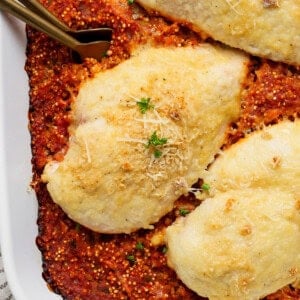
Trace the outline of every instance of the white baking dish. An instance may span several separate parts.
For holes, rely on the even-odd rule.
[[[42,277],[41,256],[34,242],[37,234],[37,203],[34,192],[30,190],[31,172],[31,164],[30,139],[28,129],[28,85],[27,76],[24,70],[26,41],[24,24],[19,22],[14,18],[0,12],[0,130],[0,227],[1,249],[4,260],[4,266],[9,284],[16,300],[53,300],[62,298],[48,290],[47,286]]]

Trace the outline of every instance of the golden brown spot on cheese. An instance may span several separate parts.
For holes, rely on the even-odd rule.
[[[239,281],[239,285],[243,288],[247,286],[251,281],[251,279],[247,278],[241,278]]]
[[[297,211],[298,210],[300,210],[300,199],[296,200],[296,203],[295,203]]]
[[[292,275],[290,276],[295,276],[298,272],[298,268],[296,267],[292,268],[289,270],[289,273]]]
[[[271,165],[273,169],[275,169],[279,167],[281,165],[282,161],[281,157],[277,156],[273,157],[272,160]]]
[[[133,169],[132,165],[128,162],[126,162],[122,165],[122,169],[126,172],[133,170]]]
[[[223,226],[219,223],[213,223],[209,222],[208,225],[209,223],[209,229],[214,230],[218,230],[222,228]]]
[[[228,213],[232,210],[233,206],[237,201],[235,199],[231,198],[227,200],[225,206],[224,212]]]
[[[263,7],[266,8],[274,8],[279,7],[279,0],[263,0]]]
[[[252,229],[251,225],[248,224],[246,225],[240,230],[240,234],[243,236],[246,236],[252,233]]]
[[[272,139],[272,135],[268,132],[267,131],[263,131],[261,135],[262,138],[266,140],[268,140]]]

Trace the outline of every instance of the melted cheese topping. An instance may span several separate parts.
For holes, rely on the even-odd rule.
[[[169,246],[168,261],[185,284],[200,295],[215,299],[257,299],[274,292],[288,284],[292,283],[299,279],[300,261],[300,142],[300,119],[294,122],[286,121],[250,135],[227,150],[214,162],[204,178],[211,186],[210,194],[214,197],[205,200],[193,213],[167,229],[167,241]]]
[[[99,73],[92,79],[86,81],[82,86],[73,107],[73,119],[70,129],[70,142],[69,149],[62,162],[49,162],[44,171],[43,178],[52,197],[72,219],[93,230],[106,233],[129,233],[140,228],[149,228],[165,214],[172,209],[174,201],[194,183],[222,145],[227,124],[239,115],[241,82],[245,75],[247,58],[239,53],[206,45],[195,48],[155,48],[149,47],[137,50],[131,58],[112,69]],[[143,115],[137,103],[143,98],[150,98],[150,107]],[[154,133],[161,139],[166,139],[166,144],[154,146],[147,144]],[[160,157],[154,157],[158,150]]]
[[[242,49],[252,54],[268,58],[293,64],[300,64],[300,2],[297,0],[221,0],[210,1],[188,0],[175,0],[171,1],[165,0],[137,0],[148,9],[154,9],[158,11],[162,14],[173,19],[190,22],[196,31],[201,31],[230,46]]]
[[[263,130],[255,133],[231,146],[230,150],[222,153],[211,167],[203,179],[210,184],[212,194],[218,191],[224,192],[233,189],[240,189],[248,187],[279,187],[285,191],[293,191],[300,199],[300,119],[294,122],[284,121],[277,125],[264,128]]]
[[[277,189],[263,189],[257,188],[253,189],[236,190],[218,194],[213,198],[205,200],[196,210],[167,229],[168,254],[168,263],[176,272],[181,280],[190,288],[202,296],[207,297],[211,300],[241,300],[257,300],[276,291],[299,278],[300,262],[300,219],[299,198],[297,199],[290,193],[286,193]]]

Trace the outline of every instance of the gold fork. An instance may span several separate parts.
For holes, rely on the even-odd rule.
[[[109,47],[112,33],[112,29],[108,28],[104,28],[88,29],[76,31],[70,29],[65,24],[61,22],[44,7],[41,4],[34,0],[20,0],[20,2],[15,0],[0,0],[0,9],[5,11],[13,15],[26,23],[50,36],[52,38],[57,40],[79,54],[80,58],[82,59],[90,57],[100,60],[106,53]]]

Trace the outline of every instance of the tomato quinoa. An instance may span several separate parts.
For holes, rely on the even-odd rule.
[[[179,47],[203,42],[204,38],[189,31],[187,25],[168,22],[156,14],[150,15],[135,4],[125,0],[100,0],[96,1],[84,0],[40,0],[44,5],[69,26],[76,29],[103,26],[113,27],[113,37],[111,46],[101,63],[89,58],[80,64],[73,61],[67,48],[31,28],[27,28],[28,40],[26,70],[29,77],[30,93],[29,123],[32,140],[33,186],[38,198],[39,208],[37,244],[43,256],[43,275],[50,289],[68,299],[202,299],[184,285],[167,265],[165,255],[167,248],[160,239],[161,234],[166,226],[170,225],[178,215],[185,215],[200,204],[193,194],[181,197],[175,204],[174,210],[157,223],[154,230],[141,230],[131,235],[107,235],[95,233],[72,221],[64,213],[50,198],[45,185],[41,181],[41,174],[46,163],[51,159],[61,160],[68,147],[68,130],[70,105],[77,94],[80,83],[100,70],[110,68],[129,57],[130,47],[136,43],[143,43],[150,40],[159,45],[174,45]],[[235,142],[246,133],[262,125],[273,123],[282,118],[294,118],[300,115],[300,69],[283,64],[252,58],[252,66],[245,86],[242,103],[242,114],[240,120],[232,125],[228,133],[227,146]],[[265,299],[299,299],[300,291],[291,287],[286,287],[272,295]]]

